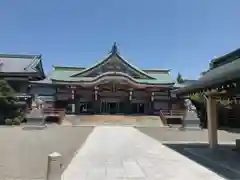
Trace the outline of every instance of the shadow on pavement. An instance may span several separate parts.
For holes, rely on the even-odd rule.
[[[240,133],[240,129],[238,128],[233,128],[223,127],[218,129],[228,132],[239,134]]]
[[[216,173],[226,179],[240,179],[240,152],[236,152],[232,150],[234,147],[234,145],[219,145],[219,147],[213,150],[209,148],[208,149],[208,144],[199,143],[179,144],[174,144],[168,143],[164,145],[192,160],[212,171]]]

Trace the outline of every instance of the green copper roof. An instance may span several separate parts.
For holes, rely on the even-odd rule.
[[[76,74],[77,70],[67,69],[67,67],[64,67],[60,69],[56,69],[47,77],[50,79],[57,81],[69,81],[76,82],[87,81],[91,81],[96,77],[71,77]],[[134,78],[135,81],[139,83],[145,84],[167,84],[176,83],[169,72],[161,72],[159,73],[155,72],[153,73],[149,73],[147,74],[153,78],[151,79],[138,79]]]
[[[164,84],[169,84],[173,85],[175,82],[171,75],[170,76],[169,70],[161,70],[157,69],[153,70],[142,70],[128,62],[128,61],[119,54],[116,44],[114,44],[110,53],[108,56],[94,65],[88,68],[76,67],[67,67],[55,66],[53,72],[46,78],[51,82],[55,82],[55,83],[59,82],[63,83],[66,82],[71,83],[92,82],[100,79],[104,76],[108,76],[107,77],[111,76],[115,77],[117,76],[127,78],[136,83],[143,84],[157,84],[155,85]],[[104,65],[103,66],[111,61],[112,59],[114,63],[115,62],[117,62],[113,60],[115,60],[126,68],[133,72],[137,74],[138,78],[135,77],[135,78],[128,74],[123,72],[115,71],[100,73],[101,74],[94,76],[96,77],[89,77],[87,74],[91,73],[97,68],[102,65]]]

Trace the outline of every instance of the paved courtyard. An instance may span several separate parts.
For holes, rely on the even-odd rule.
[[[108,127],[100,126],[95,128],[82,148],[78,152],[63,174],[62,176],[62,180],[75,180],[79,179],[84,180],[125,180],[129,179],[147,180],[174,179],[179,180],[192,179],[199,180],[197,179],[221,180],[223,178],[213,172],[169,148],[158,141],[146,135],[131,127]]]
[[[0,180],[45,180],[47,160],[49,153],[57,151],[63,155],[64,159],[64,165],[66,166],[71,160],[77,150],[82,144],[90,133],[91,133],[92,129],[91,127],[78,128],[64,127],[59,126],[49,127],[43,130],[24,130],[20,127],[6,127],[2,126],[0,129],[0,140],[1,144],[0,149]]]
[[[174,128],[156,127],[140,127],[136,129],[128,127],[122,127],[127,129],[123,132],[116,126],[110,126],[113,128],[118,128],[110,132],[101,127],[96,127],[96,129],[102,129],[101,131],[97,130],[91,134],[93,129],[91,126],[79,127],[53,125],[49,125],[46,129],[40,130],[23,130],[22,127],[10,127],[0,126],[0,140],[1,144],[0,149],[0,180],[42,180],[45,178],[47,161],[48,154],[55,151],[60,152],[63,156],[64,169],[65,169],[75,155],[80,149],[82,145],[90,134],[89,140],[94,138],[92,147],[94,147],[93,153],[97,153],[91,157],[95,157],[101,154],[104,158],[110,151],[110,161],[112,158],[115,164],[114,155],[122,154],[124,161],[129,162],[130,160],[130,166],[135,166],[134,162],[132,164],[130,155],[134,152],[130,148],[141,151],[141,156],[152,157],[157,150],[162,155],[156,154],[160,158],[171,149],[170,154],[175,151],[174,156],[180,155],[181,159],[185,156],[191,159],[189,155],[186,154],[185,145],[194,142],[197,144],[207,142],[207,131],[180,131]],[[219,136],[220,142],[233,143],[235,139],[239,137],[239,134],[235,133],[231,133],[223,131],[219,131]],[[156,148],[153,153],[141,148],[146,140],[148,149]],[[161,165],[162,167],[158,169],[158,173],[164,173],[164,168],[162,166],[168,166],[169,162]],[[98,151],[98,148],[108,148],[106,155],[103,151]],[[87,142],[84,150],[90,146]],[[96,133],[101,135],[95,139],[96,135]],[[237,156],[230,156],[234,158],[238,160]],[[201,154],[205,154],[208,152],[201,152]],[[201,150],[196,149],[195,153]],[[232,175],[234,172],[227,172]],[[130,133],[128,128],[130,128],[132,133]],[[160,160],[164,163],[164,158]],[[145,162],[146,158],[141,161]],[[103,161],[99,160],[99,164]],[[194,163],[195,159],[192,160]]]

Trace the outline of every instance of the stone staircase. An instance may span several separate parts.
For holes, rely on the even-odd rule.
[[[37,129],[42,129],[46,127],[45,122],[45,117],[43,111],[42,113],[42,109],[37,109],[35,108],[31,110],[26,116],[27,122],[24,128],[25,128],[29,129],[28,128],[32,129],[30,128]]]
[[[72,123],[73,126],[89,126],[108,125],[124,126],[149,127],[162,127],[163,125],[161,118],[158,116],[151,116],[131,115],[133,116],[127,115],[76,115],[78,116],[72,115],[67,115],[64,119]]]

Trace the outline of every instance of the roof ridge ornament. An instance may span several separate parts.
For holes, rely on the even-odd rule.
[[[118,47],[117,48],[117,43],[115,41],[110,52],[110,54],[119,54]]]

